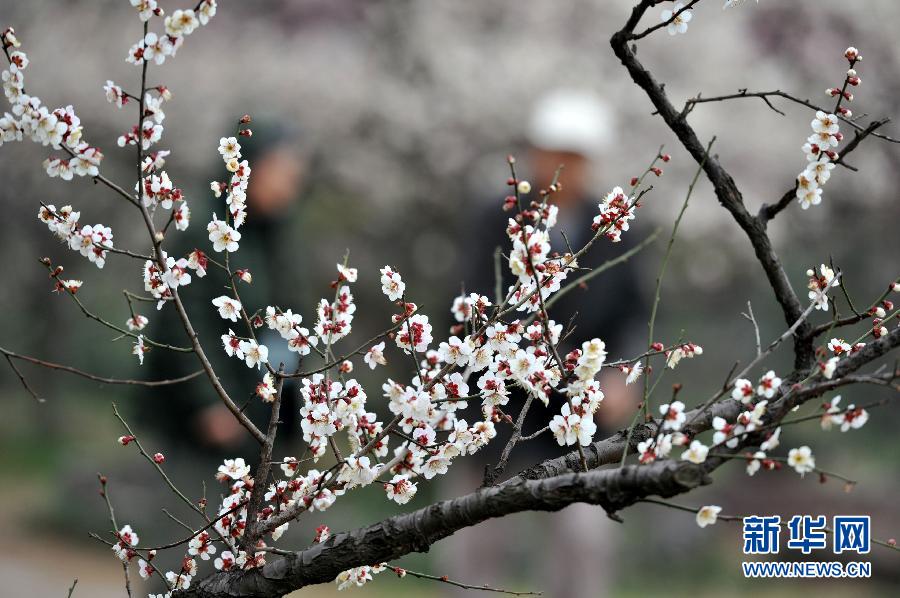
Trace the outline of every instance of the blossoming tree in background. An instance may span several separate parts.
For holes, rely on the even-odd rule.
[[[0,348],[25,388],[37,398],[17,364],[24,361],[110,383],[169,385],[201,375],[259,446],[259,453],[226,459],[215,474],[225,497],[218,505],[184,494],[166,474],[164,453],[150,453],[117,411],[126,432],[118,441],[137,450],[195,515],[187,537],[141,543],[137,531],[116,521],[104,476],[99,481],[110,508],[111,530],[98,536],[122,563],[129,596],[133,571],[158,585],[157,596],[279,596],[304,586],[336,580],[339,588],[364,585],[385,570],[478,589],[486,588],[404,569],[395,560],[486,519],[528,510],[558,510],[576,501],[599,505],[611,516],[637,502],[647,501],[694,512],[700,528],[728,518],[717,504],[686,508],[661,501],[711,482],[710,472],[730,462],[743,463],[749,476],[787,465],[799,473],[841,478],[820,469],[809,445],[780,450],[786,425],[819,419],[823,429],[855,430],[866,424],[871,406],[842,405],[836,395],[814,416],[787,418],[800,405],[848,384],[867,383],[896,389],[897,372],[874,363],[900,345],[898,314],[889,296],[900,291],[900,280],[885,280],[885,294],[870,299],[866,311],[855,310],[834,264],[815,264],[803,277],[782,267],[766,231],[769,222],[796,201],[804,211],[821,203],[823,187],[860,143],[870,136],[897,143],[877,130],[887,121],[851,119],[852,88],[859,86],[859,51],[851,47],[843,55],[849,67],[841,84],[826,90],[831,106],[820,106],[779,91],[691,98],[680,111],[634,53],[634,43],[664,28],[672,35],[687,33],[694,4],[641,0],[611,41],[612,49],[698,167],[672,231],[658,280],[646,349],[640,354],[612,360],[603,339],[582,339],[575,350],[562,355],[559,340],[574,332],[551,317],[557,297],[606,268],[578,275],[578,261],[595,243],[618,242],[628,231],[669,154],[659,153],[626,187],[614,187],[598,205],[591,239],[581,248],[551,248],[550,233],[558,218],[554,198],[564,179],[538,190],[517,176],[515,158],[509,157],[509,194],[498,208],[509,212],[507,266],[516,279],[513,286],[464,294],[449,301],[455,323],[447,335],[435,330],[400,273],[387,265],[377,273],[356,272],[347,259],[337,265],[330,292],[303,318],[304,306],[244,304],[241,285],[252,284],[252,272],[240,266],[241,227],[249,217],[245,197],[253,166],[242,157],[240,139],[252,135],[249,115],[218,141],[224,179],[210,183],[215,209],[203,211],[210,244],[183,255],[169,255],[166,240],[192,225],[187,198],[164,170],[171,152],[161,149],[169,88],[147,86],[148,71],[173,59],[187,38],[215,17],[216,0],[167,14],[152,0],[132,0],[144,32],[125,57],[139,72],[132,91],[109,80],[103,90],[116,109],[137,108],[136,124],[117,141],[134,162],[134,184],[118,184],[100,173],[104,153],[89,143],[72,106],[50,109],[25,89],[28,60],[12,27],[1,34],[8,67],[1,75],[9,109],[0,120],[2,144],[29,139],[52,150],[43,166],[50,177],[91,179],[119,197],[145,225],[147,235],[124,246],[107,225],[82,223],[80,207],[40,203],[37,217],[66,245],[102,269],[107,259],[135,260],[134,290],[126,290],[128,317],[121,325],[94,313],[78,296],[83,281],[64,278],[63,266],[43,258],[58,293],[67,295],[88,318],[133,340],[132,351],[141,364],[148,349],[192,353],[201,371],[180,379],[148,381],[106,378]],[[711,397],[674,397],[663,403],[653,392],[663,372],[704,352],[695,342],[654,339],[653,328],[666,263],[694,186],[702,173],[710,180],[718,198],[748,238],[785,319],[786,330],[766,346],[757,338],[755,358]],[[700,103],[750,98],[787,100],[806,106],[813,115],[803,171],[779,200],[751,214],[734,180],[687,121]],[[289,525],[309,512],[325,511],[349,492],[367,492],[404,506],[423,485],[493,441],[504,446],[499,462],[487,471],[481,490],[339,534],[321,526],[309,546],[298,550],[275,546]],[[594,415],[605,395],[596,378],[603,368],[619,369],[626,383],[644,386],[631,426],[607,439],[597,439]],[[255,389],[225,389],[207,354],[223,350],[235,366],[259,372],[255,396],[270,407],[268,422],[252,421],[231,397]],[[198,339],[182,297],[208,276],[228,289],[208,306],[222,318],[220,339]],[[385,329],[371,339],[350,341],[355,311],[353,284],[373,284],[378,274],[384,297]],[[572,451],[508,478],[503,475],[515,447],[545,433]],[[185,332],[184,346],[162,344],[143,334],[153,313],[137,313],[135,304],[175,311]],[[385,381],[374,397],[352,375],[354,358],[374,370],[394,359],[410,366],[406,379]],[[274,458],[279,420],[300,418],[306,454]],[[302,358],[297,372],[269,360],[270,350],[256,338],[262,327],[277,331],[286,346]],[[766,359],[789,341],[793,344],[794,369],[779,374],[765,366]],[[302,407],[295,414],[281,411],[285,380],[299,378]],[[547,405],[555,394],[562,399],[560,412],[542,423],[526,418],[535,399]],[[666,5],[657,23],[639,31],[640,22],[656,5]],[[793,288],[803,278],[809,292],[801,299]],[[831,316],[815,324],[817,310]],[[855,133],[846,143],[841,127]],[[833,300],[837,288],[847,300]]]

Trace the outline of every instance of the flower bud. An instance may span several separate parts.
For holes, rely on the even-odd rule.
[[[240,124],[249,124],[251,121],[251,117],[249,114],[245,114],[241,117],[240,122]]]
[[[520,181],[517,186],[517,189],[520,194],[526,194],[530,193],[532,188],[530,182],[526,181]]]
[[[848,61],[853,62],[860,60],[859,52],[856,48],[851,46],[846,49],[844,55]]]
[[[158,452],[153,455],[153,461],[158,464],[162,464],[165,460],[165,456],[161,453]]]

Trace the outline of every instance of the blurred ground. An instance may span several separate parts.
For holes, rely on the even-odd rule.
[[[664,142],[674,157],[639,217],[646,230],[671,223],[694,167],[662,126],[608,49],[607,40],[631,9],[625,0],[560,3],[539,0],[433,1],[275,0],[264,3],[222,3],[211,26],[198,30],[153,79],[173,89],[162,147],[174,150],[168,171],[189,196],[197,227],[211,212],[207,183],[217,162],[216,142],[242,113],[301,131],[310,166],[301,209],[290,235],[304,285],[296,289],[306,319],[347,247],[361,275],[359,337],[377,326],[377,267],[393,264],[431,313],[441,314],[458,291],[468,255],[454,224],[504,192],[505,154],[523,149],[523,124],[532,103],[550,86],[575,86],[595,90],[608,101],[620,136],[595,173],[598,191],[625,184]],[[76,575],[80,580],[75,596],[121,596],[120,570],[106,549],[88,538],[88,531],[105,529],[105,508],[96,493],[96,471],[108,473],[123,521],[159,522],[157,483],[132,454],[111,450],[120,431],[109,410],[113,400],[134,417],[136,397],[124,390],[28,369],[46,404],[34,405],[9,369],[0,367],[0,485],[0,596],[63,595]],[[892,0],[751,2],[723,14],[718,0],[700,3],[687,35],[671,38],[664,33],[641,42],[640,53],[675,98],[730,93],[742,87],[787,90],[817,102],[844,75],[843,48],[855,44],[864,56],[854,112],[876,116],[900,114],[900,58],[895,37],[900,5]],[[111,258],[102,273],[56,244],[35,216],[39,200],[81,206],[84,221],[110,224],[124,244],[141,230],[102,188],[48,179],[40,167],[46,149],[27,143],[0,147],[0,251],[4,256],[0,345],[111,376],[139,376],[127,347],[86,322],[66,299],[53,296],[38,257],[51,255],[86,284],[81,298],[116,321],[126,319],[120,281],[138,284],[135,264]],[[752,329],[739,315],[751,299],[764,340],[778,335],[784,326],[745,240],[702,182],[692,200],[663,288],[658,337],[672,340],[684,334],[707,349],[703,358],[678,367],[690,403],[718,388],[735,358],[747,359],[753,351]],[[51,106],[75,104],[87,137],[105,150],[104,172],[116,181],[130,180],[130,165],[114,143],[131,121],[104,101],[102,87],[107,78],[132,88],[137,72],[123,57],[140,32],[133,10],[123,1],[0,0],[0,26],[14,26],[31,60],[27,87]],[[895,555],[873,551],[874,579],[860,582],[748,583],[738,577],[739,530],[722,525],[699,531],[690,516],[646,506],[627,511],[625,529],[615,534],[616,559],[596,567],[611,595],[797,595],[890,595],[900,581]],[[769,229],[795,287],[804,285],[806,267],[834,258],[859,304],[866,303],[897,270],[897,179],[900,151],[872,140],[851,157],[862,172],[835,171],[821,207],[802,213],[793,205]],[[876,536],[898,537],[900,521],[893,499],[900,489],[895,462],[897,411],[885,410],[874,415],[865,433],[820,433],[815,424],[790,430],[790,445],[810,443],[820,463],[861,481],[854,493],[787,475],[758,475],[747,483],[739,465],[717,473],[717,484],[683,500],[687,505],[714,502],[735,513],[755,512],[763,502],[772,513],[871,513]],[[782,118],[757,99],[697,107],[691,118],[703,136],[717,135],[716,151],[732,169],[751,209],[781,196],[805,162],[800,148],[809,128],[810,112],[782,103]],[[399,563],[477,583],[534,587],[527,573],[538,559],[535,536],[510,536],[505,545],[522,576],[471,578],[452,567],[460,552],[494,534],[553,525],[553,520],[527,514],[498,531],[489,524],[467,531],[430,554]],[[335,530],[366,523],[391,511],[374,493],[349,502],[326,518]],[[438,595],[442,587],[384,574],[368,590],[388,595]],[[213,473],[208,463],[173,461],[177,479],[186,484]],[[660,241],[637,266],[649,291],[664,247]],[[471,482],[452,478],[448,486],[421,491],[409,508],[417,508]],[[283,542],[304,547],[318,521],[296,525]],[[866,403],[884,396],[879,390],[859,389],[844,393],[844,402]],[[184,397],[173,388],[152,399],[157,410]],[[163,537],[178,530],[161,524],[145,535]],[[148,443],[166,450],[165,436],[148,434]],[[332,586],[299,595],[332,595]],[[170,13],[178,3],[160,2]]]

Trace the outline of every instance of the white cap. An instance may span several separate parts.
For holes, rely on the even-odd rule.
[[[575,152],[589,157],[597,154],[613,143],[613,118],[605,103],[592,92],[577,90],[556,90],[539,99],[532,110],[528,131],[528,141],[536,147],[547,150]]]

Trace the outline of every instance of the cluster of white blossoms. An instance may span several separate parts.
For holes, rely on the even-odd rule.
[[[79,252],[99,268],[103,268],[109,248],[113,247],[113,233],[110,228],[101,224],[79,226],[80,212],[76,212],[70,205],[63,206],[58,211],[55,206],[51,204],[40,207],[38,214],[38,218],[47,225],[50,230],[73,250]]]
[[[158,65],[163,64],[168,57],[174,57],[178,49],[183,45],[184,39],[202,25],[206,25],[212,17],[216,14],[217,6],[216,0],[202,0],[196,11],[192,9],[179,9],[164,18],[164,34],[149,32],[130,48],[125,60],[130,63],[140,65],[151,61]],[[139,15],[142,21],[147,22],[154,16],[163,16],[164,12],[157,4],[156,0],[130,0],[131,4],[139,11]]]
[[[172,98],[171,94],[167,87],[161,86],[153,89],[158,93],[154,96],[150,91],[145,93],[141,127],[135,125],[130,131],[118,137],[117,142],[119,148],[140,143],[142,150],[146,151],[161,139],[164,129],[162,124],[166,116],[162,108],[162,103]],[[110,80],[104,87],[107,99],[118,107],[122,107],[127,101],[129,97],[121,88],[115,85]]]
[[[835,110],[836,114],[818,110],[811,123],[812,133],[802,148],[808,162],[806,168],[797,177],[796,196],[802,208],[807,209],[811,206],[821,203],[823,187],[829,179],[839,157],[836,149],[844,136],[839,130],[839,117],[850,118],[853,112],[841,105],[843,101],[850,102],[854,99],[848,87],[859,85],[861,81],[854,67],[861,58],[857,49],[850,46],[845,52],[844,56],[848,60],[850,67],[846,74],[842,87],[830,88],[826,90],[826,96],[838,98]]]
[[[616,187],[608,193],[598,205],[600,212],[593,220],[593,230],[604,229],[607,238],[613,242],[620,242],[622,233],[629,230],[630,226],[629,222],[635,219],[635,213],[638,206],[636,200],[628,196],[621,187]]]
[[[25,138],[57,150],[64,150],[66,157],[52,156],[45,160],[43,166],[49,176],[69,180],[76,176],[98,176],[103,153],[83,140],[83,128],[71,105],[51,110],[44,106],[39,97],[28,95],[25,91],[24,72],[29,63],[26,54],[18,49],[21,45],[12,28],[7,28],[0,37],[4,49],[9,59],[9,67],[2,71],[3,90],[12,110],[0,116],[0,147],[6,142],[19,141]]]
[[[808,286],[808,298],[815,303],[815,309],[826,311],[828,310],[829,302],[827,294],[828,290],[839,285],[839,280],[832,268],[831,268],[822,263],[817,271],[811,268],[806,271],[806,275],[809,277]]]

